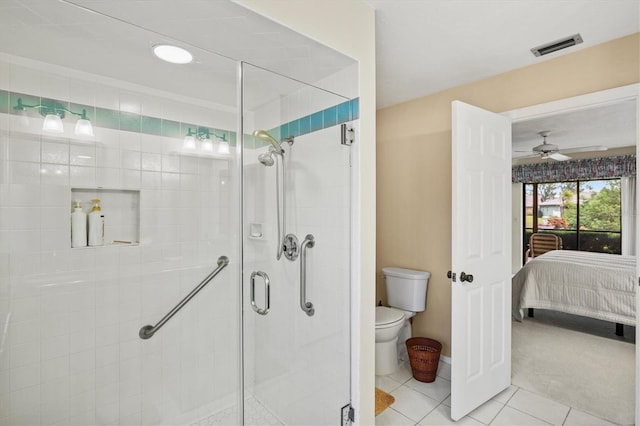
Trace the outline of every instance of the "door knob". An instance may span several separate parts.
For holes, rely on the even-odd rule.
[[[456,274],[449,270],[447,273],[447,277],[453,281],[454,282],[456,282]]]
[[[465,272],[461,272],[460,277],[461,282],[465,282],[466,281],[470,283],[473,282],[473,275],[469,274],[465,274]]]

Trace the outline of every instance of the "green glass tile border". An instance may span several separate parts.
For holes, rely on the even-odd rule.
[[[208,129],[214,141],[219,141],[223,137],[231,146],[235,146],[237,142],[236,132],[228,130],[212,128],[144,115],[74,103],[57,99],[47,98],[21,93],[0,90],[0,113],[18,114],[20,112],[14,108],[19,98],[27,105],[52,104],[62,106],[74,112],[81,113],[84,108],[87,117],[95,126],[116,130],[127,131],[158,136],[180,138],[186,136],[189,128],[193,130],[200,128]],[[350,100],[296,119],[269,130],[273,137],[279,140],[289,137],[296,137],[354,120],[359,118],[359,97]],[[249,148],[259,148],[269,144],[261,140],[257,140],[250,135],[244,135],[243,144]]]
[[[300,136],[347,122],[354,120],[359,118],[359,98],[355,98],[344,102],[299,118],[283,124],[276,128],[270,130],[275,138],[275,132],[279,131],[281,138]]]
[[[91,106],[50,98],[45,98],[28,94],[0,90],[0,113],[7,113],[15,115],[21,112],[15,108],[19,99],[26,105],[54,105],[61,106],[81,115],[83,108],[86,112],[86,116],[94,126],[117,130],[160,136],[179,138],[186,136],[188,129],[208,128],[213,141],[220,140],[216,135],[222,137],[233,146],[236,142],[236,132],[223,129],[211,128],[190,123],[186,123],[128,112]],[[66,115],[76,115],[67,113]]]
[[[0,113],[8,113],[9,111],[9,92],[5,90],[0,90]]]

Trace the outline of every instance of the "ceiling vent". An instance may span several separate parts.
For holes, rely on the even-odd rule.
[[[541,56],[555,52],[575,45],[579,44],[583,42],[583,40],[579,33],[575,35],[538,46],[531,49],[531,51],[536,57]]]

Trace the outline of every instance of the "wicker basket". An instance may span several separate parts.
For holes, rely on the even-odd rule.
[[[435,380],[442,346],[438,341],[432,339],[421,337],[415,337],[407,340],[406,344],[413,376],[417,380],[423,382],[432,382]]]

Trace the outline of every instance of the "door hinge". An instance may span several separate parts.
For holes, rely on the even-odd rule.
[[[345,123],[341,125],[341,144],[343,145],[350,146],[354,143],[355,132],[352,126]]]
[[[347,404],[341,408],[341,425],[344,426],[348,426],[352,424],[355,420],[354,408],[350,405],[352,404]]]

